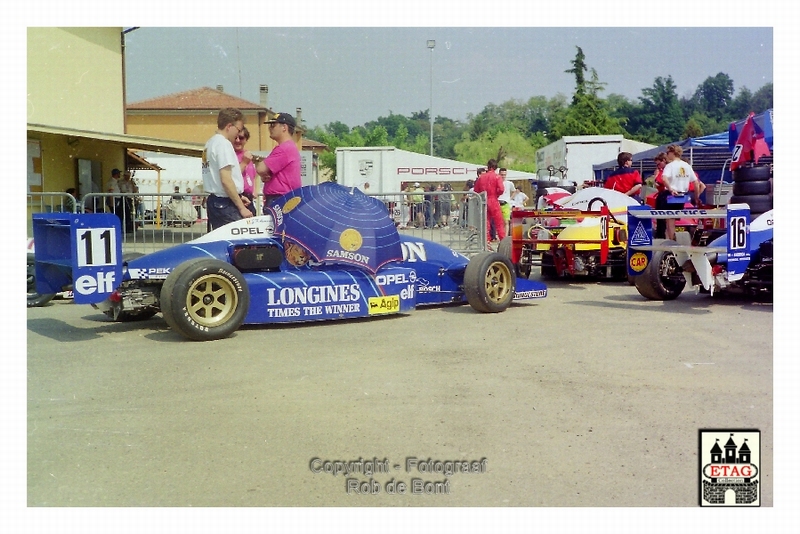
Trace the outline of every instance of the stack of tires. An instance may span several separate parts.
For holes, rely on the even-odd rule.
[[[737,168],[733,172],[733,195],[730,199],[729,204],[744,203],[750,205],[751,220],[773,208],[772,182],[771,165],[761,165],[760,166],[744,167]]]

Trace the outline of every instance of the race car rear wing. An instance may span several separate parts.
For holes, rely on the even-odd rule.
[[[600,248],[600,261],[603,265],[607,262],[609,247],[609,219],[613,217],[607,205],[603,204],[598,211],[584,211],[572,209],[548,210],[537,210],[523,209],[511,210],[512,262],[517,263],[520,257],[523,245],[527,244],[536,245],[542,244],[553,245],[597,244]],[[557,236],[564,227],[564,221],[576,222],[587,218],[600,218],[600,234],[599,239],[562,239]],[[626,236],[622,235],[617,238],[623,242]]]
[[[101,302],[110,296],[122,279],[122,247],[120,219],[116,215],[105,213],[91,214],[47,213],[33,215],[33,228],[35,247],[36,288],[39,293],[56,293],[71,289],[74,293],[74,302],[81,304],[91,304]]]
[[[713,284],[711,261],[722,263],[721,259],[726,258],[728,282],[741,279],[750,261],[750,207],[746,204],[734,204],[722,209],[700,209],[658,210],[645,206],[634,206],[628,208],[628,223],[629,235],[627,252],[628,274],[634,276],[641,274],[652,261],[652,251],[668,251],[675,254],[678,265],[683,265],[687,260],[691,261],[704,288],[709,289]],[[697,218],[726,219],[727,243],[726,247],[707,247],[693,246],[680,238],[682,233],[678,234],[680,242],[653,242],[652,219],[678,219],[682,218]]]

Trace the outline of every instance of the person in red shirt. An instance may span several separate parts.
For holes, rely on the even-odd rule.
[[[495,226],[498,236],[498,240],[502,240],[506,236],[505,227],[500,204],[498,198],[504,191],[504,186],[502,178],[495,173],[497,166],[496,160],[490,159],[487,164],[488,170],[477,179],[474,186],[474,192],[479,193],[486,192],[487,224],[487,241],[491,241],[491,222],[494,221]]]
[[[629,196],[637,196],[642,187],[642,180],[638,170],[632,169],[632,154],[628,152],[621,152],[617,159],[619,167],[610,174],[603,187],[621,192]]]

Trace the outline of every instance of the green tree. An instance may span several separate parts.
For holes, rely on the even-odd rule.
[[[585,56],[581,47],[576,46],[577,52],[575,58],[570,62],[573,66],[572,69],[565,70],[565,73],[570,73],[574,75],[576,80],[575,91],[572,102],[573,105],[577,104],[579,99],[586,93],[586,83],[584,74],[588,69],[588,68],[585,62]]]
[[[571,105],[563,119],[553,125],[553,133],[556,139],[566,136],[575,135],[593,135],[622,134],[626,133],[619,120],[612,117],[600,99],[590,94],[584,94]]]
[[[771,82],[766,84],[754,93],[751,102],[751,112],[760,113],[773,108],[773,83]]]
[[[746,87],[742,87],[737,94],[728,107],[728,116],[735,120],[742,117],[746,117],[748,113],[752,110],[752,105],[753,93]]]
[[[703,129],[694,117],[692,117],[686,122],[684,130],[682,136],[683,139],[690,138],[700,137],[704,135]]]
[[[588,83],[583,73],[589,70],[581,47],[576,47],[578,51],[575,58],[572,62],[573,68],[564,72],[573,73],[576,79],[576,89],[571,104],[564,114],[558,114],[557,118],[550,123],[551,129],[547,137],[556,139],[568,135],[587,135],[624,134],[625,130],[622,126],[622,119],[613,117],[603,101],[599,96],[605,84],[600,82],[595,69],[591,69],[591,77]]]
[[[397,128],[394,136],[392,140],[392,145],[396,147],[401,149],[405,149],[409,140],[409,133],[406,125],[402,124]]]
[[[464,135],[464,139],[460,142],[455,144],[455,156],[457,160],[478,164],[485,164],[489,159],[497,158],[498,154],[504,154],[498,165],[525,172],[535,172],[536,167],[535,160],[535,152],[537,148],[519,132],[513,129],[506,130],[495,130],[485,133],[477,140],[470,139],[468,135]]]
[[[685,123],[684,111],[676,91],[676,86],[671,76],[657,77],[651,87],[642,89],[642,95],[639,99],[639,104],[629,111],[629,119],[626,125],[627,129],[635,139],[654,144],[661,144],[679,139],[683,132]]]
[[[385,127],[381,125],[377,125],[368,131],[363,140],[364,144],[360,146],[389,146],[388,132]]]
[[[701,112],[694,112],[688,119],[681,138],[696,137],[721,132],[726,131],[730,122],[726,120],[720,121]]]
[[[703,112],[708,116],[718,120],[722,120],[729,114],[727,109],[733,98],[733,81],[727,74],[720,72],[716,76],[707,78],[698,88],[693,97],[697,109]]]

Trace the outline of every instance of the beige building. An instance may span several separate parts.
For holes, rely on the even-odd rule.
[[[126,105],[125,89],[124,50],[125,30],[120,27],[94,28],[68,28],[32,27],[27,29],[27,185],[29,212],[54,207],[58,199],[35,193],[62,192],[71,187],[78,189],[79,195],[106,191],[112,169],[146,169],[148,164],[133,154],[133,150],[139,150],[200,157],[206,140],[216,131],[216,115],[223,107],[237,107],[244,112],[251,135],[248,149],[269,152],[274,145],[263,122],[272,114],[266,104],[267,86],[260,86],[261,102],[257,104],[226,94],[220,89],[202,88]],[[295,138],[299,148],[318,153],[328,148],[315,142],[306,147],[300,127]],[[294,112],[301,124],[299,108]]]
[[[50,200],[30,193],[60,191],[73,187],[78,188],[81,195],[91,192],[103,192],[113,168],[125,169],[129,163],[128,149],[139,149],[197,156],[202,154],[202,144],[125,134],[124,30],[120,27],[100,28],[42,28],[32,27],[27,29],[27,146],[29,210],[37,211],[50,205]]]
[[[204,87],[131,103],[127,107],[127,133],[134,135],[149,136],[186,142],[205,143],[216,129],[216,119],[219,109],[230,107],[241,110],[245,117],[245,124],[251,135],[246,148],[252,151],[270,152],[275,144],[269,136],[265,121],[280,112],[291,112],[287,110],[272,110],[267,107],[268,85],[259,85],[260,102],[256,104],[224,92],[224,88],[218,85],[216,89]],[[298,107],[293,114],[298,125],[294,138],[299,150],[308,150],[318,153],[327,149],[325,144],[303,139],[302,114]]]

